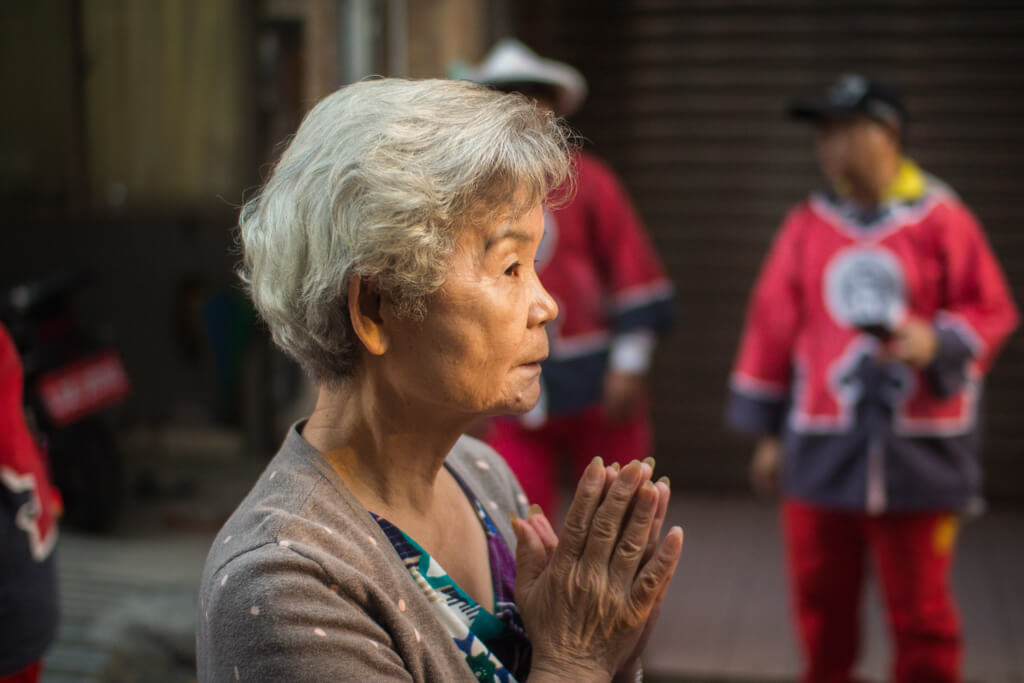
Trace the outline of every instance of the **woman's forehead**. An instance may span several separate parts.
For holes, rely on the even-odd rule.
[[[498,239],[511,238],[520,241],[528,242],[539,236],[535,234],[538,230],[543,231],[543,217],[542,204],[538,203],[530,207],[525,207],[511,215],[507,215],[493,223],[490,227],[490,239]]]
[[[456,238],[457,242],[463,244],[471,243],[478,244],[487,249],[506,238],[521,241],[531,241],[535,223],[541,215],[542,204],[532,206],[509,206],[480,215],[477,220],[472,221],[460,231]]]

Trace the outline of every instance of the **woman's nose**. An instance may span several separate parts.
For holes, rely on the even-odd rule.
[[[528,324],[530,327],[539,326],[543,326],[555,319],[558,314],[558,306],[555,300],[544,287],[540,281],[539,277],[534,276],[535,288],[533,304],[531,306]]]

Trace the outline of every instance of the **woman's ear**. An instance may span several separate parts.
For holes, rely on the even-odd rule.
[[[367,278],[351,277],[348,287],[347,303],[351,322],[354,331],[368,352],[373,355],[383,355],[387,349],[389,341],[384,325],[384,318],[382,309],[383,299],[375,283]]]

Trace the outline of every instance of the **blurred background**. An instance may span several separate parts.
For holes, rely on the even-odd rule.
[[[572,63],[587,77],[591,94],[571,120],[591,149],[618,170],[677,286],[680,325],[658,349],[653,372],[657,464],[672,479],[678,520],[688,531],[684,558],[646,666],[656,680],[791,681],[798,665],[789,627],[774,507],[749,497],[746,471],[752,443],[725,430],[720,417],[747,296],[769,241],[787,208],[820,183],[808,131],[784,118],[785,105],[794,97],[818,92],[841,72],[858,71],[900,87],[911,113],[908,153],[951,184],[980,218],[1020,305],[1024,300],[1024,3],[1019,1],[925,0],[722,0],[589,2],[574,0],[34,0],[0,7],[0,67],[5,96],[0,115],[0,210],[8,243],[0,252],[0,291],[59,273],[87,270],[90,284],[77,284],[71,296],[77,321],[121,359],[132,391],[102,412],[122,462],[114,467],[110,517],[79,529],[67,524],[58,547],[65,615],[60,640],[48,656],[46,681],[190,680],[195,587],[209,541],[309,401],[299,371],[272,349],[237,285],[233,229],[241,200],[264,180],[287,137],[313,103],[339,86],[369,74],[438,78],[479,59],[499,37],[516,36],[545,56]],[[988,380],[983,410],[988,513],[965,529],[955,580],[967,628],[969,681],[1024,681],[1024,602],[1018,586],[1024,551],[1024,334],[1010,339]],[[884,626],[869,595],[865,674],[885,678]]]

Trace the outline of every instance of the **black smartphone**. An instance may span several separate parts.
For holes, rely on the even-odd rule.
[[[857,328],[866,333],[871,335],[884,342],[890,340],[893,335],[893,330],[883,323],[872,323],[870,324],[865,324],[857,325]]]

